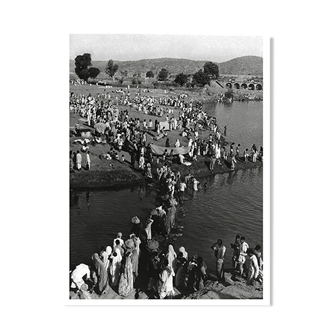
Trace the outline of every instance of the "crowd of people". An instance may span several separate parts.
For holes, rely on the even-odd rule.
[[[194,253],[190,256],[182,245],[176,252],[172,244],[167,241],[160,241],[161,237],[160,221],[166,217],[166,212],[162,207],[158,207],[151,212],[151,214],[143,224],[136,216],[132,219],[133,225],[129,238],[124,240],[119,232],[111,244],[106,247],[102,247],[100,251],[92,255],[90,264],[79,264],[71,273],[71,290],[75,292],[79,299],[92,299],[92,294],[103,295],[111,288],[120,296],[125,297],[136,291],[144,291],[149,298],[156,299],[173,298],[177,295],[188,294],[202,289],[207,280],[217,280],[222,283],[225,281],[224,271],[226,248],[221,239],[211,246],[216,259],[215,276],[208,272],[207,266],[203,258]],[[233,266],[232,275],[244,278],[249,286],[263,281],[263,263],[260,245],[250,248],[243,236],[236,235],[234,243],[230,245],[233,250],[231,261]]]
[[[238,161],[249,162],[263,161],[263,148],[258,149],[254,143],[250,150],[245,149],[241,159],[240,144],[233,143],[226,145],[224,141],[227,127],[221,128],[217,125],[216,118],[208,115],[204,112],[201,105],[185,101],[185,95],[158,97],[144,96],[139,93],[131,96],[129,89],[116,91],[118,97],[111,99],[109,92],[97,96],[70,94],[70,110],[87,119],[88,126],[95,128],[95,138],[80,140],[82,146],[80,150],[70,152],[71,169],[80,170],[84,167],[88,171],[91,167],[89,145],[97,139],[110,145],[110,151],[99,157],[109,160],[125,161],[121,150],[129,151],[132,166],[142,171],[147,178],[155,178],[157,184],[160,204],[153,209],[146,221],[142,222],[135,216],[132,221],[133,225],[129,238],[124,240],[120,232],[113,242],[92,255],[90,264],[79,264],[71,273],[71,289],[75,291],[79,298],[90,299],[93,293],[103,295],[110,287],[121,296],[126,297],[135,289],[140,289],[147,293],[150,298],[173,298],[177,292],[184,293],[199,290],[211,276],[207,271],[207,266],[202,257],[194,253],[190,257],[183,246],[176,252],[169,237],[171,230],[175,226],[177,205],[182,203],[188,186],[198,191],[199,181],[190,173],[184,177],[180,171],[172,171],[172,162],[183,164],[189,161],[195,162],[198,156],[210,157],[210,169],[212,173],[216,162],[228,163],[233,171]],[[163,122],[130,117],[127,110],[118,108],[118,105],[125,105],[145,114],[163,116],[171,131],[178,130],[182,137],[186,137],[188,141],[189,153],[185,156],[181,154],[174,156],[166,149],[162,156],[155,156],[147,139],[147,132],[155,132],[157,136],[167,137],[166,129],[159,124]],[[244,237],[237,236],[232,247],[233,274],[246,278],[249,285],[263,280],[263,264],[260,245],[250,249]],[[224,282],[224,265],[226,249],[221,239],[211,246],[215,254],[216,262],[216,277],[220,282]],[[200,133],[205,130],[211,130],[207,139],[200,139]],[[174,107],[180,109],[178,119],[174,115]],[[165,148],[172,147],[169,138],[165,144]],[[174,148],[181,147],[178,138],[174,144]],[[152,165],[157,166],[152,174]],[[78,126],[72,131],[77,134]]]
[[[126,297],[136,290],[140,290],[146,293],[148,297],[157,299],[172,298],[176,295],[190,293],[201,289],[206,281],[211,279],[211,275],[207,270],[207,266],[203,258],[194,252],[190,257],[183,246],[176,252],[173,246],[174,242],[169,235],[171,231],[176,225],[176,210],[178,204],[183,204],[183,198],[188,187],[192,185],[194,190],[197,190],[198,181],[190,174],[185,177],[181,176],[180,172],[174,173],[170,166],[162,166],[158,181],[159,193],[157,198],[161,204],[155,207],[145,221],[141,222],[138,217],[132,218],[132,226],[129,238],[125,240],[122,237],[122,233],[118,233],[112,244],[102,248],[99,252],[93,254],[91,266],[81,263],[71,273],[71,288],[76,291],[79,298],[86,299],[91,298],[93,292],[99,295],[105,294],[110,286],[121,297]],[[263,263],[260,245],[250,249],[244,238],[237,235],[234,242],[231,246],[233,250],[232,260],[233,268],[233,276],[238,276],[246,279],[249,285],[263,281]],[[219,282],[224,282],[224,267],[226,248],[222,240],[218,240],[212,247],[216,259],[215,276]]]
[[[217,123],[215,118],[203,111],[201,104],[185,100],[186,95],[157,97],[143,95],[138,92],[131,98],[129,90],[122,91],[118,99],[107,99],[108,93],[95,96],[70,93],[70,112],[77,113],[82,117],[87,119],[87,125],[96,130],[92,139],[85,138],[81,151],[86,158],[86,169],[90,169],[91,163],[87,154],[88,145],[99,143],[109,144],[111,150],[100,157],[110,160],[124,161],[124,157],[120,155],[123,150],[129,152],[132,166],[138,165],[138,168],[144,172],[151,173],[145,168],[150,168],[153,163],[168,161],[189,165],[193,162],[197,161],[199,156],[210,157],[210,169],[212,173],[216,162],[221,166],[223,160],[233,171],[238,161],[249,162],[263,161],[263,148],[258,149],[254,143],[250,150],[246,147],[241,154],[239,144],[225,142],[227,127],[221,128]],[[179,135],[186,138],[189,151],[185,156],[180,153],[173,156],[173,150],[165,149],[164,155],[157,157],[153,156],[147,134],[153,135],[155,141],[166,137],[165,147],[179,148],[181,144],[178,138],[172,144],[167,136],[167,131],[179,130]],[[135,105],[137,111],[146,114],[162,116],[164,121],[158,120],[134,118],[130,117],[127,109],[119,109],[118,105]],[[71,151],[71,169],[80,170],[80,156],[76,157],[80,153]],[[78,136],[79,124],[71,131],[73,135]],[[203,131],[211,131],[207,138],[200,137]],[[179,109],[178,118],[174,114],[174,107]]]

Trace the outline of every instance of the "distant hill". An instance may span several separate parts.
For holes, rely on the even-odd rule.
[[[147,71],[154,71],[155,77],[162,68],[167,69],[172,76],[182,72],[186,74],[192,74],[203,68],[204,64],[209,61],[197,61],[185,59],[165,58],[160,58],[158,59],[146,59],[135,61],[119,61],[113,60],[115,64],[118,64],[119,68],[115,76],[121,76],[121,72],[127,71],[129,77],[139,73],[144,77]],[[255,56],[243,56],[222,63],[218,63],[220,75],[224,74],[237,75],[249,74],[254,75],[262,75],[263,71],[263,58]],[[101,72],[99,77],[104,77],[105,67],[108,61],[92,61],[92,66],[99,68]],[[74,74],[75,65],[74,60],[70,60],[70,72]]]
[[[226,62],[220,63],[218,64],[219,68],[219,74],[245,75],[249,75],[247,74],[256,75],[263,75],[263,58],[256,56],[244,56],[242,57],[235,58]]]

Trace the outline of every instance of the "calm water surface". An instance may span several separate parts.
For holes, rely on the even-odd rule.
[[[207,190],[200,189],[197,193],[190,189],[187,194],[187,199],[179,212],[179,223],[185,228],[176,241],[175,249],[184,246],[191,256],[195,252],[204,258],[210,268],[214,268],[215,262],[213,252],[210,247],[218,238],[222,238],[227,248],[226,257],[226,266],[230,266],[231,252],[230,243],[232,243],[236,234],[245,236],[250,246],[263,243],[263,166],[252,170],[238,171],[223,175],[219,174],[201,179],[201,183],[207,182],[208,186]],[[101,246],[111,245],[118,231],[123,233],[124,239],[128,237],[131,227],[131,218],[136,215],[143,221],[155,205],[155,192],[139,188],[121,189],[123,190],[77,191],[71,192],[70,225],[70,262],[71,268],[82,262],[90,263],[92,254],[99,250]],[[220,125],[227,126],[227,140],[241,144],[241,146],[250,148],[253,143],[258,147],[262,145],[263,139],[262,102],[235,102],[230,107],[219,104],[206,107],[206,111],[210,114],[215,114]]]

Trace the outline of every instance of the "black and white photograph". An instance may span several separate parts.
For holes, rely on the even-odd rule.
[[[70,303],[76,303],[80,300],[165,300],[213,300],[217,303],[227,303],[231,300],[250,300],[256,304],[266,304],[269,300],[269,284],[265,285],[265,266],[269,244],[264,238],[263,229],[269,230],[269,217],[263,218],[263,175],[265,162],[263,132],[269,136],[269,124],[264,129],[263,114],[269,119],[269,104],[265,105],[265,77],[263,63],[270,53],[264,51],[264,38],[260,36],[221,36],[81,34],[71,34],[70,38],[69,85],[70,247],[69,290]]]

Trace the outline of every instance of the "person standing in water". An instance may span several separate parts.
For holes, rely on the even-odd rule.
[[[238,261],[240,253],[240,246],[241,244],[240,239],[240,235],[236,235],[235,239],[234,244],[231,244],[231,248],[233,249],[232,263],[235,273],[238,263]]]
[[[242,276],[244,271],[244,266],[246,262],[247,252],[249,246],[245,241],[245,237],[242,236],[240,239],[240,253],[238,261],[239,265],[240,272],[240,276]]]
[[[198,184],[200,183],[195,177],[193,180],[193,187],[194,191],[198,191]]]
[[[254,250],[250,248],[251,249],[248,249],[249,262],[247,280],[247,284],[249,285],[253,285],[255,280],[257,279],[259,274],[259,270],[258,261],[256,255],[254,254]]]
[[[210,172],[212,173],[213,171],[216,160],[216,159],[215,155],[212,155],[210,159]]]
[[[223,244],[222,240],[220,239],[218,239],[216,243],[211,246],[211,249],[213,249],[215,254],[216,262],[216,272],[219,283],[223,278],[224,280],[224,258],[226,250],[226,248]]]
[[[235,169],[235,165],[237,162],[235,156],[233,156],[231,160],[231,170],[234,170]]]

